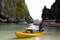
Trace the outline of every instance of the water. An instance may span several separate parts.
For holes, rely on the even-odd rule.
[[[25,28],[29,27],[30,26],[32,25],[29,25],[25,24],[27,25],[16,24],[12,24],[0,23],[0,40],[60,40],[60,28],[50,27],[45,27],[45,30],[46,34],[42,36],[38,37],[29,38],[21,39],[16,38],[15,33],[17,31],[21,31],[21,32],[25,30]]]

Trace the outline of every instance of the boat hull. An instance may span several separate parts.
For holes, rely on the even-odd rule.
[[[27,33],[19,32],[15,32],[15,35],[19,38],[24,38],[35,37],[40,36],[44,34],[45,34],[45,32],[33,33]]]

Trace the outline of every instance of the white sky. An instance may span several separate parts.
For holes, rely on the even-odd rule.
[[[25,0],[26,3],[29,11],[30,13],[30,14],[34,20],[37,19],[41,20],[42,18],[41,19],[42,10],[44,7],[45,4],[47,8],[50,8],[51,6],[55,1],[56,0]]]

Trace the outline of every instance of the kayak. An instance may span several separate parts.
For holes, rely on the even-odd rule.
[[[27,33],[19,32],[15,32],[15,35],[19,38],[27,38],[32,37],[43,36],[41,35],[45,34],[45,32],[41,32],[35,33]]]

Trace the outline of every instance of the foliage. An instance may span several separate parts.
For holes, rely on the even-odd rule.
[[[13,15],[12,8],[11,10],[9,3],[11,2],[8,0],[6,0],[5,5],[5,12],[8,14],[12,17]]]
[[[16,18],[19,19],[28,19],[30,16],[27,6],[25,3],[25,0],[12,0],[13,4],[14,8],[15,6],[16,12]],[[12,8],[10,6],[11,0],[6,0],[5,5],[5,12],[11,16],[9,17],[13,17],[14,14]]]

